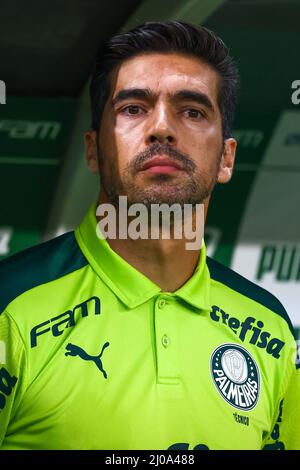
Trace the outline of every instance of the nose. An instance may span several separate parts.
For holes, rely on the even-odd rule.
[[[175,122],[170,110],[169,111],[165,105],[159,105],[153,109],[149,120],[146,132],[146,144],[148,145],[155,142],[172,144],[176,143]]]

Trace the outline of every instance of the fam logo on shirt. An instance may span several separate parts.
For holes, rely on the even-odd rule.
[[[246,349],[236,344],[223,344],[213,351],[210,364],[212,377],[217,389],[223,398],[229,403],[236,408],[245,411],[253,409],[257,403],[260,391],[260,376],[258,368],[254,360]]]

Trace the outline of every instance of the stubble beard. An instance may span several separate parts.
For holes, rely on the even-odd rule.
[[[118,209],[119,203],[119,196],[127,196],[127,201],[128,207],[133,204],[140,203],[144,204],[150,212],[152,204],[167,204],[170,206],[173,204],[178,204],[183,208],[185,204],[191,204],[194,208],[196,204],[202,204],[211,194],[217,182],[218,171],[222,154],[221,150],[215,160],[216,164],[210,172],[200,171],[193,161],[167,145],[154,144],[144,152],[138,155],[123,171],[121,176],[117,168],[111,167],[109,174],[102,172],[101,177],[101,184],[105,192],[110,203]],[[149,158],[160,153],[164,153],[174,158],[174,160],[179,161],[185,170],[174,176],[174,174],[153,174],[147,187],[138,182],[142,179],[139,169]],[[99,155],[99,161],[102,162],[101,168],[106,157]]]

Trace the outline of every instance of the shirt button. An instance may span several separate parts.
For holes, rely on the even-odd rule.
[[[162,338],[162,344],[166,349],[169,346],[170,342],[170,340],[167,335],[164,335]]]
[[[158,307],[161,309],[162,309],[164,308],[166,304],[166,300],[164,299],[159,299],[158,303]]]

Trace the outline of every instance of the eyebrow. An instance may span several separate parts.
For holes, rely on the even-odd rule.
[[[215,107],[210,99],[206,93],[185,89],[178,91],[171,95],[171,99],[175,101],[193,101],[206,106],[209,110],[214,111]],[[120,90],[112,100],[113,106],[119,102],[128,99],[134,99],[155,100],[156,96],[150,89],[146,88],[129,88],[127,89]]]
[[[154,94],[152,93],[150,89],[146,88],[145,89],[139,88],[128,88],[130,89],[126,89],[120,90],[112,100],[112,104],[114,105],[121,101],[123,101],[127,99],[147,99],[149,100],[154,98]]]
[[[215,109],[213,104],[208,95],[202,92],[200,92],[189,90],[181,90],[172,95],[173,99],[180,101],[192,101],[196,102],[205,106],[212,111]]]

